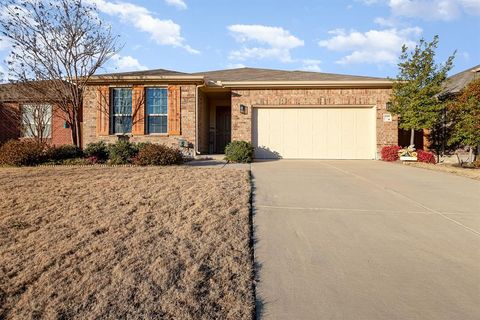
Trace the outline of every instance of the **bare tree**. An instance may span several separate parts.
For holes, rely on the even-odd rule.
[[[98,17],[96,7],[81,0],[4,0],[1,5],[0,32],[3,36],[12,46],[12,50],[7,62],[9,69],[9,75],[11,82],[21,82],[44,97],[43,102],[57,106],[67,124],[71,127],[72,141],[75,145],[80,146],[80,123],[84,89],[91,76],[115,54],[119,49],[117,36],[112,35],[110,27],[105,25]]]

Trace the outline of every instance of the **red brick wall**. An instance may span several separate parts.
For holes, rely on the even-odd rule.
[[[316,105],[320,106],[337,105],[371,105],[376,107],[377,113],[376,129],[377,135],[377,148],[378,152],[384,145],[398,144],[398,129],[397,117],[393,115],[393,122],[383,122],[383,114],[389,113],[386,109],[386,103],[390,100],[391,89],[243,89],[241,90],[232,90],[232,140],[242,140],[251,141],[252,137],[252,105],[277,105],[280,107],[283,105]],[[248,109],[247,114],[241,114],[239,110],[239,104],[247,105]]]
[[[21,104],[17,102],[9,102],[0,104],[0,143],[4,142],[10,139],[21,138],[20,124],[21,118],[19,113],[15,116],[12,117],[12,112],[20,112],[20,108]],[[67,144],[72,144],[71,133],[71,128],[64,128],[64,121],[61,115],[62,114],[60,110],[54,106],[53,108],[52,125],[52,133],[50,141],[49,139],[49,144],[57,146]]]

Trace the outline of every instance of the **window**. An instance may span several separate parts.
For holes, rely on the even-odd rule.
[[[132,92],[131,88],[112,88],[112,113],[111,120],[112,124],[111,128],[112,134],[120,134],[131,133],[132,127]]]
[[[146,88],[146,111],[147,131],[149,134],[154,133],[167,133],[167,124],[168,102],[168,98],[167,89],[163,88]]]
[[[22,106],[22,131],[24,137],[37,138],[43,139],[44,138],[51,138],[52,120],[52,106],[47,104],[27,104]]]

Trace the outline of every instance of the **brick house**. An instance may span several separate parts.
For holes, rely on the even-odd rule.
[[[41,110],[45,116],[45,136],[48,144],[56,146],[68,144],[72,144],[71,129],[67,126],[61,111],[55,103],[45,102],[46,100],[38,94],[33,94],[31,89],[19,84],[0,84],[0,144],[10,139],[25,138],[31,138],[35,133],[35,123],[26,123],[31,116],[28,114],[35,110]]]
[[[382,146],[397,144],[398,138],[397,118],[387,111],[386,106],[391,94],[392,81],[380,78],[300,71],[288,71],[248,68],[195,73],[184,73],[162,69],[145,71],[100,75],[92,77],[84,94],[82,137],[83,144],[99,141],[113,142],[126,135],[130,141],[162,143],[187,147],[192,155],[222,153],[226,144],[233,140],[245,140],[254,143],[256,158],[339,159],[376,159]]]

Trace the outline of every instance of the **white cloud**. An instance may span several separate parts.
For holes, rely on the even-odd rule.
[[[301,71],[302,70],[309,71],[320,72],[321,70],[320,66],[321,62],[321,60],[313,59],[305,59],[301,61],[302,63]]]
[[[230,69],[244,68],[247,67],[243,64],[239,63],[229,63],[228,65],[227,63],[227,68]]]
[[[373,5],[377,4],[388,5],[393,16],[399,16],[420,18],[426,20],[438,20],[449,21],[457,19],[464,13],[472,15],[480,15],[480,0],[355,0],[366,5]]]
[[[187,9],[187,4],[182,0],[165,0],[165,2],[169,5],[173,6],[179,9],[183,10]]]
[[[422,34],[422,29],[415,27],[414,28],[375,30],[371,30],[363,33],[354,30],[349,32],[339,29],[330,32],[333,36],[327,40],[320,41],[318,45],[333,51],[344,52],[350,53],[336,62],[342,64],[365,63],[382,64],[386,63],[390,64],[396,62],[402,46],[404,44],[410,47],[415,45],[415,40]]]
[[[131,71],[145,70],[149,68],[145,66],[140,63],[137,59],[133,57],[128,55],[126,56],[122,56],[118,54],[115,54],[111,59],[114,64],[115,70],[120,72]]]
[[[279,60],[283,62],[288,62],[292,61],[290,53],[290,50],[304,45],[304,41],[290,34],[290,32],[280,27],[276,27],[260,25],[231,25],[228,28],[235,40],[241,44],[254,43],[252,47],[245,46],[238,50],[230,52],[230,59],[243,61],[251,58],[258,59],[270,58]]]
[[[163,20],[156,18],[147,8],[126,2],[115,2],[115,3],[104,0],[87,0],[87,1],[96,5],[100,11],[106,14],[119,17],[124,22],[132,25],[138,29],[149,34],[152,40],[161,45],[169,45],[175,47],[179,47],[184,49],[191,53],[199,53],[199,51],[190,47],[189,45],[185,43],[185,39],[181,35],[181,26],[170,20]]]
[[[442,0],[438,1],[432,0],[390,0],[389,3],[393,15],[412,17],[418,17],[430,20],[444,20],[446,21],[456,19],[460,14],[460,7],[459,5],[461,1],[453,0]]]

